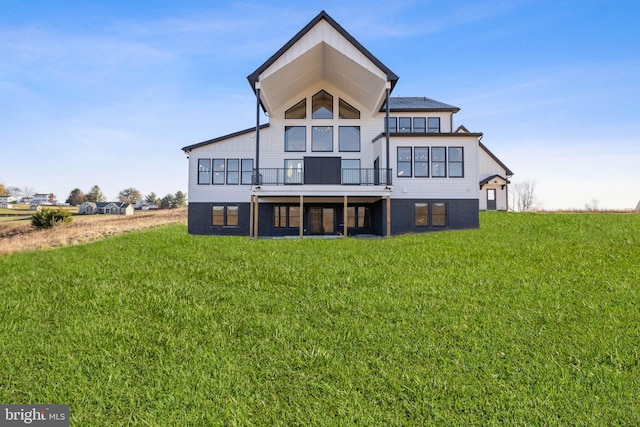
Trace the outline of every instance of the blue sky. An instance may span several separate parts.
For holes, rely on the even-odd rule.
[[[241,1],[98,1],[0,0],[0,182],[7,186],[30,187],[39,192],[54,193],[63,201],[76,186],[86,192],[97,183],[109,199],[115,199],[120,190],[136,186],[143,194],[187,191],[187,160],[180,147],[255,126],[255,99],[246,78],[323,9],[400,77],[393,96],[426,96],[461,108],[453,123],[484,133],[483,142],[515,172],[512,182],[535,181],[537,198],[545,209],[582,208],[596,200],[600,208],[633,209],[640,199],[640,30],[637,25],[640,1],[445,1]]]

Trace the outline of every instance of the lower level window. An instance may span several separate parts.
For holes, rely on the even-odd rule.
[[[349,206],[347,209],[347,227],[352,228],[370,228],[371,216],[370,209],[365,206]]]
[[[425,226],[442,227],[446,226],[447,218],[447,204],[442,202],[434,203],[420,202],[414,204],[414,226]]]
[[[214,205],[212,208],[212,225],[217,226],[238,226],[239,222],[239,213],[238,206],[232,206]]]
[[[300,226],[300,210],[299,206],[274,206],[274,228],[296,228]]]

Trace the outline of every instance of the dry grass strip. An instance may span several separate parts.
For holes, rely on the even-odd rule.
[[[29,222],[22,221],[14,224],[6,223],[0,224],[0,255],[18,252],[44,249],[85,243],[126,232],[145,229],[175,223],[187,223],[187,208],[154,211],[137,212],[132,216],[108,215],[77,215],[73,217],[73,222],[67,225],[43,230],[34,229]]]

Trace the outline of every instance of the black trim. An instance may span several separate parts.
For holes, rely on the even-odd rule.
[[[239,136],[247,134],[256,132],[256,127],[251,128],[247,129],[230,134],[219,137],[188,146],[183,147],[181,151],[188,152],[196,148],[219,142]],[[269,127],[269,123],[265,124],[259,126],[260,130],[264,129]]]

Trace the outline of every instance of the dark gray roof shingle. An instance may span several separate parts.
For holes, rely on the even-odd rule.
[[[455,112],[459,111],[460,108],[425,97],[394,97],[392,96],[389,103],[391,111],[451,111]],[[382,108],[383,112],[386,108],[386,104]]]

